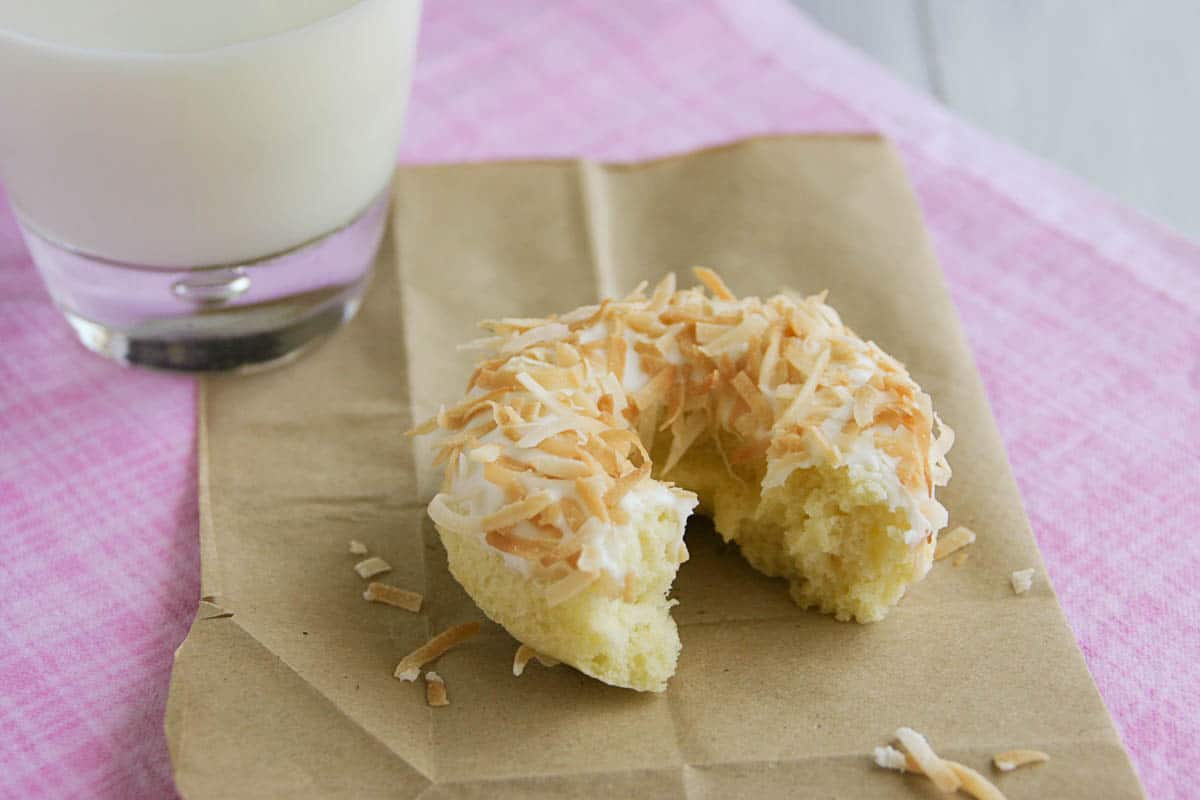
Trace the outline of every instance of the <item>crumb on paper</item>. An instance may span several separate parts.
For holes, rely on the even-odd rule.
[[[1014,571],[1011,575],[1011,582],[1014,593],[1019,595],[1028,592],[1032,586],[1035,573],[1035,568],[1026,569]]]
[[[368,555],[368,550],[365,544],[357,540],[349,540],[349,553],[356,555]]]
[[[425,673],[426,694],[427,704],[432,707],[442,707],[450,705],[447,693],[445,681],[439,674],[433,671],[429,671]]]
[[[377,582],[371,582],[363,594],[363,598],[368,601],[384,604],[399,608],[415,613],[419,612],[423,601],[423,595],[397,587]]]
[[[959,526],[939,537],[935,548],[934,559],[939,561],[951,555],[976,541],[976,533],[964,526]]]
[[[521,644],[518,648],[515,654],[512,669],[513,675],[518,677],[522,675],[525,668],[531,660],[535,659],[545,667],[552,667],[557,666],[560,662],[550,657],[542,655],[527,645]]]
[[[1042,751],[1027,749],[1015,749],[996,754],[993,758],[993,763],[998,770],[1007,772],[1026,765],[1050,761],[1049,755]]]
[[[387,572],[391,571],[391,566],[381,558],[377,557],[371,557],[358,562],[354,565],[354,569],[361,578],[368,579]]]
[[[415,681],[424,665],[435,660],[455,645],[477,634],[481,627],[480,623],[472,622],[453,626],[427,642],[399,661],[394,672],[394,677],[403,681]]]

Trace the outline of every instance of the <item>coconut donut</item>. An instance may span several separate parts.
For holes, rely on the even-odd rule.
[[[934,491],[951,477],[945,455],[954,437],[902,364],[847,328],[822,295],[737,299],[716,274],[703,268],[694,271],[704,287],[678,291],[670,274],[647,296],[645,283],[626,297],[543,319],[497,319],[480,324],[493,335],[472,344],[487,353],[471,375],[464,399],[413,431],[438,435],[436,464],[444,468],[444,484],[428,509],[447,551],[450,571],[487,615],[533,649],[614,686],[661,692],[675,669],[680,644],[667,593],[688,552],[683,537],[686,520],[696,507],[713,518],[716,530],[762,573],[787,579],[794,602],[849,620],[878,621],[929,568],[938,533],[948,518]]]

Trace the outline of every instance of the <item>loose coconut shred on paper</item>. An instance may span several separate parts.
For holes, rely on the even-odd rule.
[[[419,612],[423,601],[423,595],[393,586],[372,581],[362,595],[365,600],[384,604],[399,608],[415,613]]]
[[[1006,772],[1011,771],[1019,767],[1031,764],[1047,762],[1051,758],[1045,752],[1028,749],[1016,749],[996,754],[993,758],[993,763],[998,770]]]
[[[359,562],[354,565],[354,569],[361,578],[368,579],[391,571],[391,565],[380,557],[370,557]]]
[[[909,728],[903,727],[896,730],[895,738],[907,752],[902,752],[890,746],[874,748],[874,761],[878,766],[902,772],[910,771],[928,776],[942,792],[950,793],[961,790],[978,800],[1006,800],[1004,794],[980,773],[960,763],[940,758],[922,735]]]
[[[479,622],[470,622],[451,627],[401,659],[394,672],[394,677],[403,681],[416,681],[422,667],[438,658],[452,647],[477,634],[481,627]]]
[[[427,704],[432,707],[442,707],[450,705],[447,693],[445,681],[439,674],[433,671],[425,672],[426,694]]]

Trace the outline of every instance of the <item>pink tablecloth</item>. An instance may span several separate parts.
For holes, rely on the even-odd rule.
[[[804,21],[779,0],[669,0],[637,3],[431,0],[427,8],[404,159],[430,161],[537,156],[644,157],[767,132],[874,130],[893,138],[902,150],[983,375],[1050,572],[1085,655],[1152,798],[1192,797],[1200,718],[1200,535],[1200,249],[1039,163],[967,127]],[[44,293],[5,210],[0,232],[0,796],[162,797],[173,792],[161,721],[172,651],[184,635],[199,593],[192,381],[122,370],[81,351]]]

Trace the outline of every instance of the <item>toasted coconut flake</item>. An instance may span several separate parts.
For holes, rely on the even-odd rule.
[[[1049,755],[1041,751],[1029,749],[1014,749],[993,755],[993,763],[998,770],[1006,772],[1011,771],[1019,767],[1027,765],[1046,762],[1050,760]]]
[[[533,452],[529,458],[529,462],[538,472],[547,477],[563,479],[572,479],[586,476],[592,473],[587,464],[580,460]]]
[[[657,315],[649,311],[632,311],[625,316],[625,321],[632,330],[650,337],[657,337],[666,332],[666,326],[659,320]]]
[[[371,582],[363,594],[364,599],[370,602],[380,603],[400,608],[415,613],[419,612],[423,601],[423,595],[397,587],[377,582]]]
[[[976,533],[964,526],[959,526],[940,536],[937,542],[934,554],[934,560],[942,560],[966,546],[976,542]]]
[[[481,529],[485,532],[514,525],[518,522],[529,519],[554,502],[554,497],[547,491],[538,491],[527,496],[519,501],[511,503],[490,514],[483,517],[481,521]]]
[[[942,762],[951,770],[960,782],[962,790],[978,800],[1006,800],[1005,796],[998,788],[982,775],[969,767],[957,762],[947,760]]]
[[[619,504],[623,497],[644,480],[648,479],[650,475],[650,463],[647,461],[637,468],[619,477],[603,496],[603,503],[611,509]]]
[[[468,351],[483,350],[483,351],[492,350],[501,345],[506,339],[502,336],[490,336],[476,339],[457,345],[456,349],[460,352]]]
[[[735,301],[738,299],[727,286],[717,273],[710,269],[705,267],[693,267],[693,272],[697,279],[707,287],[717,299],[725,301]]]
[[[620,454],[602,439],[598,437],[591,437],[585,445],[585,452],[593,461],[588,463],[589,470],[587,474],[592,474],[592,463],[600,467],[606,474],[614,476],[620,474],[621,462]],[[575,477],[586,477],[581,475]]]
[[[1013,572],[1010,577],[1011,582],[1014,593],[1018,595],[1026,593],[1031,589],[1035,573],[1035,568],[1026,568],[1028,569],[1018,570]]]
[[[1007,800],[1002,792],[978,772],[955,761],[942,759],[941,763],[953,773],[960,783],[960,789],[978,800]],[[874,759],[877,766],[902,772],[912,772],[918,774],[927,774],[911,754],[905,754],[889,746],[874,748]]]
[[[730,330],[730,326],[704,322],[696,322],[694,325],[694,330],[696,341],[702,346],[717,339]]]
[[[749,408],[760,419],[760,425],[765,426],[770,424],[773,414],[770,404],[759,388],[751,379],[746,372],[742,371],[737,374],[732,383],[733,387]]]
[[[931,779],[942,792],[954,792],[962,785],[961,779],[937,755],[924,737],[911,728],[901,727],[896,730],[895,737],[920,767],[921,771]]]
[[[529,560],[538,560],[556,549],[558,541],[531,539],[518,536],[510,529],[488,531],[485,539],[487,544],[495,549],[517,557]]]
[[[815,393],[823,373],[829,362],[831,354],[830,348],[826,348],[820,355],[800,390],[784,412],[780,415],[775,424],[775,429],[787,428],[792,426],[803,417],[807,409],[807,405]]]
[[[482,532],[480,517],[458,513],[451,509],[447,502],[448,495],[440,493],[433,498],[428,508],[429,515],[438,526],[460,534],[476,534]]]
[[[368,579],[391,571],[391,566],[384,559],[377,557],[370,557],[360,561],[353,566],[355,571],[362,579]]]
[[[586,323],[597,315],[601,306],[593,304],[577,308],[572,311],[560,316],[558,321],[573,327]]]
[[[427,642],[400,660],[394,672],[394,677],[404,681],[415,681],[421,670],[425,665],[435,660],[452,647],[476,635],[481,629],[480,622],[470,622],[453,626]]]
[[[614,326],[608,340],[607,354],[608,372],[614,375],[619,380],[623,381],[624,377],[626,354],[627,347],[626,340],[622,337],[618,326]]]
[[[509,340],[501,347],[500,352],[508,354],[519,352],[531,346],[545,342],[560,340],[570,332],[565,324],[555,322],[538,326],[527,331]]]
[[[768,392],[776,386],[776,369],[778,365],[780,346],[783,330],[778,324],[773,324],[768,335],[768,343],[767,348],[762,357],[759,368],[758,381],[759,388],[764,392]]]
[[[675,368],[671,366],[653,376],[649,382],[637,391],[631,394],[630,398],[641,412],[663,404],[668,390],[675,378]]]
[[[609,521],[608,507],[603,500],[603,496],[592,480],[580,478],[575,480],[575,487],[587,510],[594,516],[605,522]]]
[[[429,671],[425,673],[426,696],[427,704],[432,707],[444,707],[450,705],[447,693],[445,681],[439,674],[433,671]]]
[[[656,286],[650,300],[649,308],[656,312],[661,312],[667,305],[675,294],[676,290],[676,278],[674,272],[669,272],[664,277]]]
[[[566,342],[558,341],[555,346],[556,361],[559,367],[569,368],[573,367],[580,363],[580,357],[578,351],[570,344]]]
[[[571,498],[565,498],[559,503],[565,519],[571,530],[578,531],[589,518],[587,513],[583,507],[575,500]]]
[[[512,503],[524,497],[524,485],[517,470],[511,469],[509,464],[503,464],[498,460],[484,464],[484,480],[503,490],[505,499]]]
[[[532,660],[536,659],[542,666],[550,668],[558,665],[560,662],[550,657],[540,654],[526,644],[521,644],[518,648],[515,654],[512,670],[514,676],[518,677],[522,675],[526,667]]]
[[[406,431],[406,435],[411,437],[414,436],[426,435],[438,429],[439,425],[439,419],[435,416]]]
[[[959,552],[954,558],[951,563],[955,567],[959,567],[963,565],[968,559],[970,555],[966,552]]]
[[[469,460],[476,463],[486,463],[495,461],[500,456],[501,451],[498,445],[492,444],[487,444],[475,448],[469,451],[468,456]]]
[[[699,437],[709,426],[704,414],[694,413],[678,419],[671,427],[672,439],[668,456],[663,466],[662,473],[664,475],[674,468]]]
[[[359,555],[367,555],[368,550],[365,544],[357,540],[350,540],[349,542],[348,549],[350,554]]]
[[[533,396],[544,403],[546,407],[569,422],[574,429],[583,433],[597,433],[603,430],[605,426],[598,420],[584,416],[555,397],[526,373],[518,373],[517,379]]]
[[[736,348],[748,346],[750,340],[762,335],[767,323],[760,316],[748,316],[736,326],[725,331],[719,336],[703,345],[700,349],[705,355],[714,358],[728,354]]]
[[[580,455],[580,450],[577,439],[565,431],[543,440],[536,445],[538,449],[555,456],[566,459],[577,459]]]

